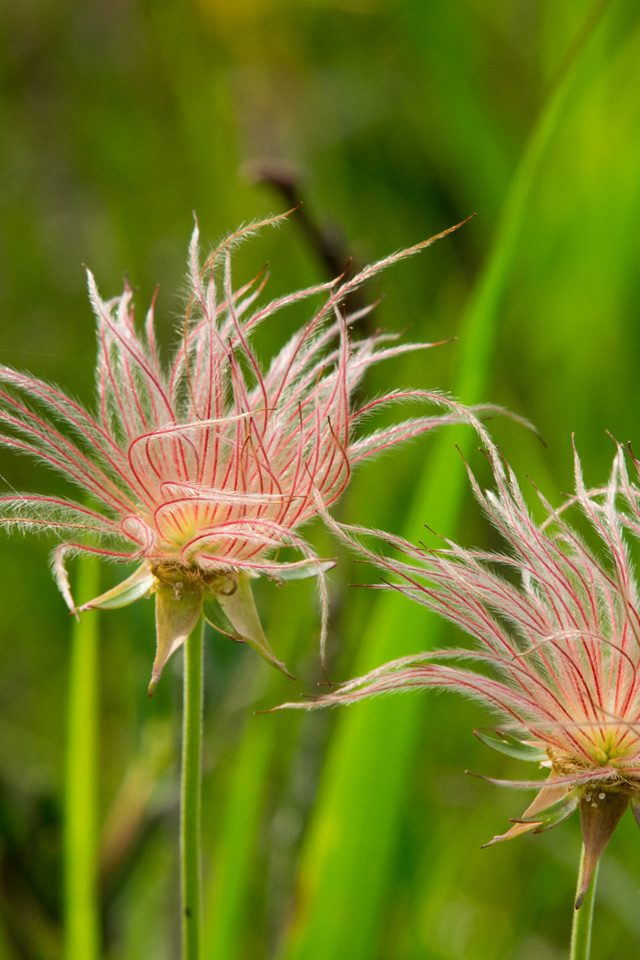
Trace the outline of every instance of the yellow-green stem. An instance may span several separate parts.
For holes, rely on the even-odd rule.
[[[98,620],[96,615],[88,614],[72,625],[68,698],[64,814],[64,880],[65,960],[97,960],[100,952],[99,916],[96,863],[97,749],[98,707],[97,682]],[[78,596],[94,595],[98,590],[96,565],[86,558],[79,562]]]
[[[570,960],[589,960],[591,944],[591,936],[593,915],[599,863],[595,869],[586,895],[580,909],[574,911],[572,930],[570,954]],[[580,860],[577,887],[577,892],[581,891],[585,860],[585,849],[583,844]]]
[[[201,865],[200,835],[201,813],[203,662],[203,644],[204,620],[202,620],[188,638],[184,646],[184,680],[180,839],[182,926],[183,930],[183,960],[201,960],[202,952]]]

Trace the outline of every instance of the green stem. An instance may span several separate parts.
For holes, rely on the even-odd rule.
[[[201,960],[202,952],[201,865],[200,834],[201,813],[203,662],[203,648],[204,618],[187,639],[184,649],[184,682],[180,841],[182,921],[183,927],[183,960]]]
[[[591,943],[591,936],[596,887],[599,863],[595,869],[586,895],[580,909],[574,910],[570,954],[570,960],[589,960]],[[581,891],[585,860],[585,849],[583,844],[581,854],[578,877],[577,892]]]
[[[70,670],[69,674],[64,808],[64,880],[65,960],[97,960],[100,951],[99,912],[97,892],[96,841],[97,807],[97,747],[98,709],[97,692],[98,618],[90,614],[73,624],[71,635]],[[97,566],[89,560],[84,559],[79,562],[78,596],[90,596],[99,592]]]

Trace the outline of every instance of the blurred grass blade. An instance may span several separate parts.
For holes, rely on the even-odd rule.
[[[241,955],[241,948],[247,941],[246,930],[248,905],[251,900],[250,893],[254,886],[254,877],[252,866],[256,835],[264,803],[269,760],[274,747],[276,726],[268,722],[269,718],[248,717],[239,753],[234,767],[219,841],[212,856],[211,887],[208,906],[209,922],[205,930],[204,960],[228,960]]]
[[[211,862],[211,886],[206,903],[204,960],[236,960],[252,938],[246,935],[251,922],[251,905],[255,882],[255,862],[259,827],[264,813],[269,767],[283,732],[279,718],[274,716],[248,716],[230,777],[220,831],[216,842],[209,855]],[[277,636],[270,637],[279,656],[289,659],[296,641],[310,625],[314,612],[307,604],[291,602],[291,591],[285,588],[276,592],[270,590],[273,597],[268,623],[279,625]],[[281,701],[290,695],[290,681],[258,660],[254,681],[256,698],[265,691],[265,678],[269,683],[268,706]]]
[[[67,721],[68,725],[66,754],[64,840],[64,888],[65,960],[97,960],[100,954],[99,917],[97,882],[97,762],[98,706],[97,672],[98,658],[98,616],[89,612],[72,625]],[[97,595],[99,588],[98,564],[85,557],[78,560],[78,583],[76,595],[81,597]]]
[[[201,960],[203,940],[202,924],[201,846],[202,739],[203,717],[203,657],[205,621],[201,615],[184,643],[182,752],[181,763],[180,845],[182,928],[182,960]]]
[[[9,944],[9,938],[4,926],[4,922],[2,918],[0,918],[0,960],[15,960],[16,956]]]
[[[392,862],[401,815],[401,803],[416,744],[424,698],[413,697],[359,705],[340,716],[326,766],[320,794],[301,859],[297,908],[283,955],[289,960],[343,960],[347,943],[350,960],[373,957],[380,927],[381,905],[392,875]],[[545,152],[561,118],[579,58],[575,55],[572,68],[555,89],[531,135],[514,176],[491,252],[458,337],[460,372],[455,393],[467,404],[481,401],[489,379],[499,309],[524,226],[526,208]],[[460,510],[466,473],[452,454],[453,439],[449,430],[441,432],[436,438],[412,508],[408,512],[403,533],[412,539],[425,521],[451,536]],[[442,625],[416,605],[398,602],[398,596],[386,595],[377,603],[355,671],[361,673],[401,654],[409,654],[426,646],[426,626],[429,630],[429,646],[436,645]],[[455,430],[463,448],[476,440],[470,431]]]

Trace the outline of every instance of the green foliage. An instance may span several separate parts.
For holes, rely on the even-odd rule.
[[[158,321],[178,313],[192,209],[211,242],[244,221],[288,206],[277,190],[254,181],[259,160],[294,165],[309,218],[335,227],[357,262],[381,257],[478,212],[462,230],[384,276],[365,296],[386,294],[373,323],[417,339],[459,338],[456,343],[400,358],[373,372],[366,388],[373,393],[392,383],[450,390],[463,400],[499,402],[535,423],[548,447],[517,424],[494,417],[490,428],[520,475],[527,473],[554,503],[571,485],[573,431],[589,483],[602,483],[615,450],[605,431],[640,448],[634,398],[640,374],[640,340],[637,335],[640,112],[637,90],[640,18],[636,1],[528,3],[235,0],[92,5],[37,1],[13,5],[4,18],[0,163],[2,182],[1,360],[62,384],[88,402],[93,382],[93,328],[80,264],[90,264],[106,297],[120,292],[125,270],[137,291],[140,318],[159,281]],[[316,692],[323,678],[318,652],[319,612],[313,581],[254,584],[256,604],[271,647],[298,677],[295,686],[244,645],[206,634],[204,794],[205,955],[212,960],[486,960],[549,960],[566,955],[580,841],[577,822],[485,850],[478,849],[524,808],[527,799],[463,775],[464,769],[521,780],[522,765],[475,742],[471,731],[493,720],[449,696],[396,698],[317,715],[253,715],[287,698]],[[178,839],[180,662],[171,660],[151,700],[145,694],[154,653],[153,602],[143,600],[125,610],[86,615],[99,617],[99,813],[103,956],[109,960],[173,960],[179,942]],[[2,550],[0,641],[0,959],[63,957],[62,807],[70,622],[47,571],[47,544],[15,539]],[[425,539],[424,523],[471,546],[489,534],[470,498],[457,442],[482,476],[483,465],[469,431],[459,428],[422,439],[361,468],[337,509],[343,519]],[[347,582],[374,582],[376,574],[353,561],[317,526],[316,549],[339,563],[328,575],[332,604],[327,671],[338,680],[445,640],[444,628],[402,598],[347,588]],[[629,816],[603,856],[592,954],[600,960],[631,954],[639,936],[637,839]],[[249,279],[269,260],[271,296],[325,277],[319,253],[293,222],[238,251],[236,277]],[[32,463],[1,453],[0,474],[15,489],[61,490],[61,479],[36,477]],[[301,314],[259,332],[265,357],[282,343]],[[122,579],[122,569],[103,572],[103,590]]]

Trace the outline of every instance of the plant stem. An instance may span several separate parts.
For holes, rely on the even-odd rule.
[[[97,791],[96,787],[98,706],[97,694],[98,620],[95,614],[91,614],[74,623],[71,632],[71,645],[69,674],[64,808],[64,916],[65,938],[64,955],[67,960],[97,960],[100,948],[96,858]],[[93,595],[98,592],[98,569],[89,559],[79,561],[78,595]]]
[[[204,624],[203,618],[184,644],[184,658],[183,743],[182,748],[180,843],[182,924],[183,928],[183,960],[201,960],[202,952],[201,865],[200,838],[202,761],[203,640]]]
[[[570,960],[589,960],[591,943],[591,936],[593,915],[599,863],[595,869],[586,895],[580,909],[574,910],[570,954]],[[585,859],[585,849],[583,844],[581,853],[578,877],[577,891],[581,891]]]

